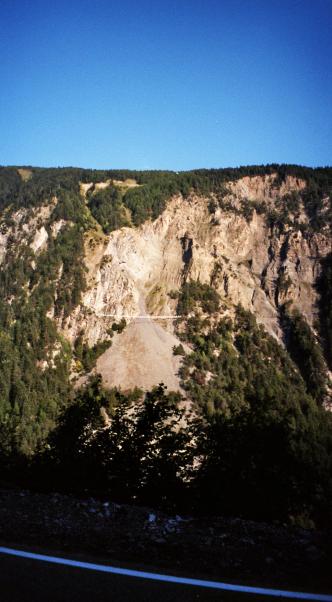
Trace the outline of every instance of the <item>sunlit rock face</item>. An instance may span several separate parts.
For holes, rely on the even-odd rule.
[[[254,313],[267,330],[281,341],[282,335],[278,321],[278,305],[290,299],[312,325],[317,312],[315,283],[320,267],[320,259],[329,252],[331,244],[327,233],[316,233],[306,236],[299,230],[290,227],[279,237],[268,227],[265,217],[254,210],[249,220],[239,213],[238,208],[248,200],[263,202],[273,209],[279,196],[304,189],[305,181],[288,176],[279,188],[275,184],[275,175],[242,178],[228,185],[228,210],[212,209],[210,199],[194,195],[184,198],[179,195],[170,199],[164,212],[153,222],[148,222],[137,228],[122,228],[107,236],[86,236],[85,253],[89,284],[82,301],[64,325],[64,333],[72,342],[81,331],[90,346],[107,337],[107,331],[115,320],[125,316],[128,325],[123,334],[116,336],[112,346],[98,361],[97,367],[108,383],[130,388],[135,383],[144,388],[162,381],[173,388],[178,386],[177,365],[171,349],[177,343],[171,320],[134,320],[137,315],[168,316],[176,313],[176,302],[170,298],[169,293],[178,289],[185,280],[196,279],[213,285],[223,298],[222,311],[231,315],[238,302]],[[303,210],[300,219],[306,220]]]
[[[163,381],[172,389],[179,387],[177,372],[179,364],[171,349],[180,341],[175,337],[172,319],[159,319],[176,315],[176,302],[168,293],[179,289],[182,283],[190,279],[199,280],[214,286],[222,298],[221,313],[231,315],[238,303],[253,312],[270,333],[282,341],[278,317],[278,305],[289,301],[304,314],[309,323],[313,326],[317,312],[317,295],[315,284],[320,268],[320,259],[332,250],[328,232],[303,233],[298,226],[287,226],[281,235],[269,226],[265,216],[255,209],[246,218],[241,210],[249,202],[262,203],[271,210],[278,209],[278,199],[286,194],[303,191],[306,185],[304,180],[289,176],[279,185],[276,176],[272,175],[244,177],[227,185],[222,208],[208,198],[192,194],[185,198],[180,195],[172,197],[159,217],[138,227],[123,227],[107,236],[98,228],[85,233],[84,254],[87,285],[80,304],[64,321],[62,317],[58,320],[58,327],[72,344],[80,333],[90,347],[108,338],[111,325],[125,316],[127,325],[123,333],[114,335],[112,346],[98,359],[97,368],[107,384],[130,388],[135,385],[145,388]],[[52,203],[35,211],[26,219],[22,210],[13,215],[14,225],[0,232],[0,260],[4,261],[10,237],[29,245],[37,256],[49,243],[49,239],[57,237],[66,223],[63,219],[54,223],[51,231],[47,231],[46,223],[56,199]],[[301,202],[297,214],[297,223],[305,224],[307,218]],[[84,197],[91,184],[81,184],[81,193]],[[135,319],[139,316],[151,316],[151,318]],[[54,316],[51,308],[49,316]]]

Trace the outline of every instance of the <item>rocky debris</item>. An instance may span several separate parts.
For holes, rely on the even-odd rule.
[[[180,342],[178,338],[164,329],[161,325],[152,320],[145,319],[131,322],[122,334],[118,335],[113,338],[112,346],[97,360],[96,371],[102,374],[104,384],[110,388],[115,386],[132,389],[136,387],[148,390],[161,381],[171,390],[180,390],[179,379],[177,375],[181,361],[180,356],[173,355],[173,350]]]
[[[272,586],[331,590],[332,582],[329,563],[332,549],[331,534],[278,524],[259,523],[237,518],[213,517],[192,517],[170,516],[165,513],[147,508],[131,506],[93,498],[78,499],[73,496],[0,489],[0,540],[4,544],[50,550],[60,553],[92,554],[107,562],[113,561],[131,563],[153,569],[177,572],[191,576],[220,579]]]

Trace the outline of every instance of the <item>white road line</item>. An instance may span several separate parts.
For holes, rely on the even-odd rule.
[[[311,600],[325,602],[332,602],[332,595],[300,592],[249,586],[225,583],[221,582],[189,578],[128,569],[105,565],[79,561],[60,557],[45,555],[0,546],[0,553],[18,557],[41,561],[56,564],[74,567],[125,576],[164,582],[214,589],[252,594],[304,600]]]

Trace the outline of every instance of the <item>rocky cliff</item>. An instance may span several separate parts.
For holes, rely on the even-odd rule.
[[[112,185],[122,190],[136,187],[133,178],[127,184],[109,179],[101,183],[80,183],[81,201],[90,223],[84,230],[82,241],[84,247],[83,262],[86,284],[80,300],[67,314],[56,311],[57,285],[47,314],[56,324],[59,331],[73,346],[79,337],[89,348],[111,340],[111,325],[125,317],[127,326],[122,333],[113,335],[112,346],[98,358],[97,368],[108,385],[118,385],[125,389],[136,386],[147,388],[162,381],[173,389],[179,388],[178,375],[179,359],[173,355],[173,347],[179,343],[175,334],[172,316],[176,315],[176,301],[171,293],[178,290],[185,281],[195,280],[212,285],[222,298],[221,314],[232,315],[238,303],[252,312],[268,331],[282,343],[283,337],[279,322],[279,307],[287,302],[299,310],[314,329],[318,313],[316,284],[320,271],[322,258],[331,252],[331,236],[327,225],[319,229],[311,229],[304,199],[308,182],[304,179],[290,174],[281,180],[276,172],[263,175],[245,176],[222,184],[222,195],[215,192],[204,194],[192,191],[170,195],[160,216],[136,226],[125,226],[106,233],[90,214],[88,198]],[[49,201],[38,207],[13,211],[8,219],[8,208],[3,211],[0,239],[0,259],[4,267],[17,248],[30,253],[30,267],[33,272],[39,258],[55,244],[62,232],[75,226],[75,216],[61,215],[52,219],[59,200],[55,194]],[[65,262],[59,261],[56,281],[61,280]],[[322,212],[330,206],[328,196],[323,202]],[[34,289],[30,286],[25,290],[29,296]],[[281,227],[278,221],[286,216]]]
[[[282,343],[278,307],[289,300],[294,308],[298,308],[312,327],[317,317],[317,294],[315,286],[323,257],[331,251],[331,241],[328,230],[308,233],[298,225],[305,224],[307,220],[302,202],[291,216],[292,224],[287,225],[282,233],[267,223],[266,216],[254,208],[249,218],[238,210],[251,201],[264,204],[270,210],[276,209],[279,200],[291,194],[300,194],[306,187],[306,181],[289,176],[279,187],[275,185],[276,175],[242,178],[226,185],[227,193],[223,199],[226,209],[211,202],[211,198],[191,194],[185,198],[181,195],[173,196],[159,217],[136,228],[123,227],[106,236],[90,230],[85,236],[85,261],[88,271],[88,286],[79,305],[62,325],[64,334],[72,343],[81,331],[90,347],[105,339],[112,322],[125,316],[128,325],[124,333],[116,336],[113,346],[100,357],[97,368],[103,375],[107,383],[128,388],[136,385],[145,388],[162,381],[172,388],[178,388],[177,373],[178,363],[172,353],[172,348],[177,342],[173,330],[173,321],[166,318],[176,314],[176,301],[171,299],[170,293],[178,289],[185,280],[193,279],[212,284],[223,298],[223,312],[231,314],[235,305],[240,303],[255,314],[259,322]],[[148,315],[155,316],[152,321],[142,317]]]

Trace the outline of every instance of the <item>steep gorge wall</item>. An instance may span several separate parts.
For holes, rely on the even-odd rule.
[[[253,312],[266,329],[281,341],[282,337],[278,319],[278,306],[288,301],[302,312],[312,326],[317,315],[317,295],[315,284],[320,268],[320,259],[331,251],[331,241],[327,231],[315,232],[297,226],[306,223],[306,213],[300,203],[296,224],[286,226],[281,232],[269,226],[265,216],[254,208],[250,215],[245,216],[241,208],[251,202],[264,203],[267,208],[278,210],[278,200],[285,195],[304,192],[306,181],[288,175],[281,184],[273,174],[264,176],[247,176],[227,184],[222,203],[215,199],[192,194],[185,198],[180,195],[172,196],[160,217],[135,228],[124,227],[105,236],[98,224],[84,235],[84,257],[87,285],[80,304],[65,319],[61,316],[57,318],[58,328],[72,344],[81,333],[89,347],[110,338],[109,330],[114,322],[126,316],[127,326],[123,333],[114,335],[111,347],[98,360],[97,369],[102,373],[107,384],[129,388],[136,385],[146,388],[163,380],[171,389],[179,386],[177,375],[179,360],[173,357],[172,349],[178,342],[174,333],[172,320],[148,319],[140,321],[134,318],[143,315],[159,316],[176,315],[176,301],[170,297],[169,293],[180,288],[186,280],[192,279],[213,285],[222,297],[222,313],[231,314],[238,303]],[[37,256],[49,243],[50,237],[55,239],[63,227],[72,223],[61,218],[52,224],[52,229],[47,231],[45,225],[56,203],[54,197],[48,205],[32,211],[29,221],[25,219],[24,209],[13,214],[13,225],[0,231],[0,260],[4,261],[11,243],[28,245]],[[84,198],[90,184],[83,184],[80,192]],[[53,318],[55,313],[51,310],[48,317]]]
[[[211,213],[208,199],[192,195],[185,199],[180,196],[171,199],[162,215],[156,221],[146,223],[138,228],[125,228],[112,232],[108,237],[91,235],[86,238],[86,263],[89,269],[88,290],[84,293],[82,303],[68,319],[64,331],[73,341],[82,327],[89,345],[96,343],[106,332],[107,323],[123,316],[136,316],[142,313],[140,305],[143,299],[151,314],[175,314],[175,302],[170,299],[168,293],[179,288],[184,279],[195,279],[214,285],[221,295],[226,307],[241,303],[253,312],[269,331],[279,335],[277,313],[278,305],[288,300],[294,303],[312,324],[317,313],[315,283],[320,267],[320,259],[330,251],[331,243],[327,234],[321,233],[304,234],[299,230],[290,229],[279,236],[267,226],[265,217],[254,211],[251,219],[247,220],[241,215],[219,209]],[[250,196],[243,191],[244,183],[240,180],[233,188],[235,200],[240,190],[242,199]],[[256,178],[252,178],[256,198],[260,198]],[[271,202],[272,195],[268,196],[264,187],[264,198]],[[304,183],[300,182],[296,188],[302,189]],[[295,187],[292,181],[289,186],[292,191]]]
[[[176,314],[176,302],[170,298],[169,293],[180,288],[184,280],[193,279],[212,284],[221,294],[223,311],[230,314],[238,303],[253,312],[266,329],[281,341],[282,337],[278,319],[278,306],[288,301],[302,312],[312,326],[317,314],[317,297],[315,282],[320,270],[320,260],[331,250],[331,241],[326,233],[303,234],[301,230],[289,227],[279,235],[267,225],[266,218],[254,210],[251,218],[247,219],[236,211],[237,206],[246,199],[263,200],[272,208],[281,191],[273,186],[273,176],[244,178],[230,185],[227,199],[233,203],[234,210],[211,209],[211,203],[208,198],[192,195],[184,199],[181,195],[173,197],[160,217],[137,228],[123,228],[113,232],[107,237],[93,233],[86,238],[85,251],[89,285],[81,303],[64,324],[64,333],[73,342],[81,331],[90,346],[107,337],[107,332],[113,322],[125,315],[129,325],[123,334],[116,336],[112,347],[99,360],[97,366],[109,384],[122,384],[125,388],[133,385],[133,376],[139,386],[156,384],[163,379],[174,389],[177,381],[164,375],[174,373],[175,368],[172,346],[177,342],[174,336],[172,321],[153,320],[154,328],[150,332],[146,323],[135,320],[135,316],[149,313],[156,316]],[[303,190],[305,182],[289,177],[283,185],[282,194]],[[155,329],[160,329],[159,338]]]

